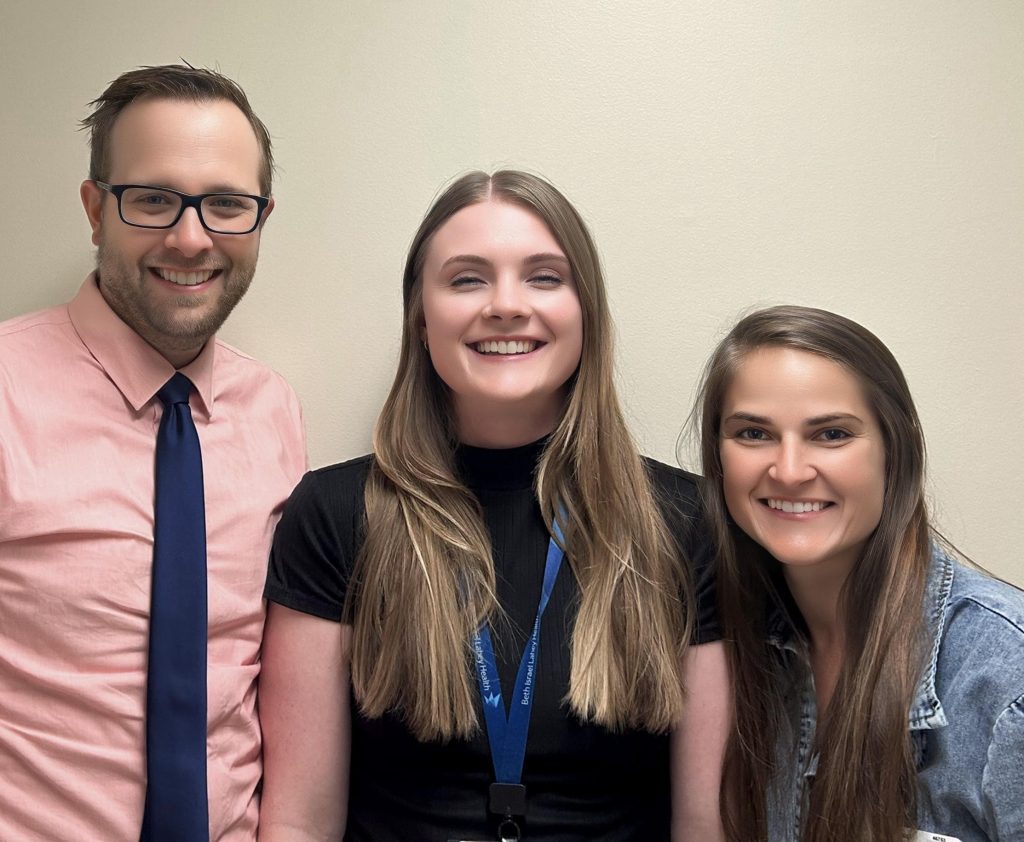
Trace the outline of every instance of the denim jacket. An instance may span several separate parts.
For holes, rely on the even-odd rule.
[[[929,575],[925,603],[931,651],[910,712],[908,726],[919,763],[918,829],[969,842],[1024,842],[1024,592],[956,562],[935,548]],[[778,748],[778,774],[768,800],[770,842],[797,842],[810,780],[816,772],[818,756],[812,753],[816,723],[816,699],[805,644],[781,621],[773,625],[769,643],[777,647],[791,680],[786,690],[787,723],[783,725]]]

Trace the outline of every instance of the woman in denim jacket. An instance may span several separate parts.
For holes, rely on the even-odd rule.
[[[1024,831],[1024,593],[951,559],[929,526],[924,495],[925,448],[917,414],[902,372],[888,349],[870,332],[846,318],[820,310],[788,306],[759,311],[741,320],[717,348],[706,369],[699,407],[708,514],[716,538],[719,600],[732,669],[734,726],[725,762],[722,803],[729,839],[745,842],[900,842],[904,839],[1021,842]]]

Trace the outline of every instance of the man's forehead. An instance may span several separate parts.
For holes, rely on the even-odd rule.
[[[119,115],[111,134],[111,180],[122,183],[142,183],[173,187],[188,192],[210,192],[225,189],[259,193],[261,152],[255,133],[247,118],[237,106],[225,99],[187,100],[148,97],[131,103]]]

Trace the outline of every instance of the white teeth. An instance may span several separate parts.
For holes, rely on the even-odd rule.
[[[798,513],[817,512],[828,506],[828,503],[816,502],[804,502],[775,499],[769,498],[767,502],[770,508],[780,510],[787,513]]]
[[[522,341],[493,341],[484,341],[475,343],[474,347],[477,352],[485,354],[514,355],[532,352],[536,348],[538,343],[532,340]]]
[[[163,279],[179,285],[193,286],[207,281],[214,273],[213,271],[193,272],[180,272],[156,268],[154,271]]]

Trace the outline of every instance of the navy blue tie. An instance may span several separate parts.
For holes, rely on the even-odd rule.
[[[182,373],[176,373],[157,394],[164,407],[157,435],[155,483],[155,515],[146,720],[148,778],[141,842],[204,842],[209,836],[206,754],[207,718],[207,596],[205,502],[200,444],[188,402],[193,385]]]

